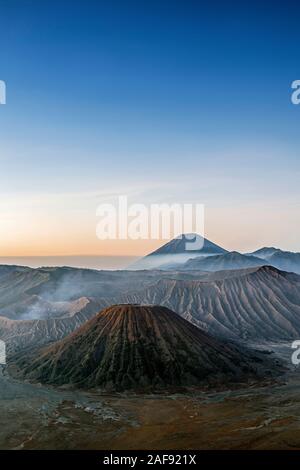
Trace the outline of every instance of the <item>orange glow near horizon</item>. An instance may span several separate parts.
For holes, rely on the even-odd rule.
[[[168,241],[163,239],[157,240],[98,240],[92,230],[82,229],[75,232],[66,229],[57,231],[44,228],[37,229],[32,232],[24,227],[24,232],[13,232],[4,236],[3,231],[0,237],[0,257],[67,256],[143,256],[153,251]],[[242,210],[229,220],[222,212],[212,210],[206,217],[206,228],[204,237],[228,250],[249,251],[265,246],[274,246],[297,251],[297,240],[290,239],[290,246],[282,244],[286,231],[286,227],[293,225],[291,219],[285,224],[284,218],[275,220],[271,214],[261,214],[260,218],[257,213],[255,223],[245,215]],[[295,234],[297,228],[294,221]]]
[[[99,240],[96,235],[97,218],[95,214],[95,207],[80,208],[76,205],[68,205],[68,201],[39,201],[39,207],[34,207],[19,200],[8,205],[0,202],[0,257],[46,256],[143,256],[151,252],[169,240]],[[224,208],[216,207],[210,207],[205,210],[205,226],[204,237],[228,250],[234,250],[243,252],[257,249],[263,246],[275,246],[286,250],[299,251],[299,243],[297,235],[300,228],[299,214],[297,205],[280,206],[274,203],[243,206],[238,205]]]

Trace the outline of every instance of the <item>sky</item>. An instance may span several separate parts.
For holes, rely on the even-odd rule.
[[[143,255],[161,244],[158,240],[100,240],[96,238],[97,205],[127,194],[131,203],[199,203],[205,205],[205,236],[228,249],[247,251],[267,245],[300,252],[300,158],[300,107],[291,103],[291,83],[300,78],[300,49],[299,6],[296,1],[264,2],[136,1],[58,1],[0,0],[0,80],[4,80],[7,88],[7,104],[0,106],[0,256]]]

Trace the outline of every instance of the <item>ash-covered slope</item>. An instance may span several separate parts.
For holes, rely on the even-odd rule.
[[[166,277],[171,277],[175,279],[200,279],[222,278],[234,275],[233,271],[228,271],[221,273],[175,272],[171,273],[162,271],[134,271],[98,272],[68,268],[42,268],[37,270],[26,268],[20,276],[19,270],[0,279],[0,338],[6,342],[9,354],[28,348],[44,345],[61,339],[72,332],[106,306],[122,302],[125,295],[138,292]],[[93,294],[92,298],[83,294]],[[35,288],[33,280],[37,281]]]
[[[145,272],[111,271],[99,271],[64,267],[42,268],[37,269],[13,266],[0,266],[0,316],[15,320],[47,320],[51,318],[60,318],[69,316],[80,303],[82,298],[94,299],[102,301],[102,297],[114,299],[131,288],[141,288],[148,284],[152,284],[157,278],[157,274],[150,271]],[[92,314],[96,314],[100,309],[96,309]]]
[[[261,377],[266,378],[270,373],[271,364],[267,361],[267,365],[259,355],[218,340],[210,336],[168,309],[160,306],[143,306],[122,304],[109,307],[101,312],[72,334],[56,344],[27,356],[23,354],[16,359],[16,363],[23,376],[29,379],[55,385],[72,384],[84,387],[99,387],[103,389],[118,390],[173,387],[199,385],[222,385],[232,382],[241,382]]]
[[[154,285],[134,295],[127,296],[125,300],[129,302],[137,302],[163,305],[176,311],[185,318],[204,329],[214,334],[229,337],[258,340],[292,340],[300,337],[300,275],[282,272],[272,267],[265,266],[247,271],[233,273],[230,277],[213,281],[163,279]]]
[[[9,357],[19,351],[30,348],[42,346],[52,342],[58,341],[74,331],[94,315],[97,311],[110,303],[104,299],[97,301],[93,301],[86,298],[81,298],[73,304],[74,311],[67,316],[60,318],[37,319],[27,320],[14,320],[0,316],[0,340],[5,341]]]

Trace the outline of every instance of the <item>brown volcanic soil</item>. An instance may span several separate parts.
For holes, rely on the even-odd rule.
[[[184,394],[169,394],[144,395],[131,393],[115,394],[101,394],[92,392],[57,390],[51,388],[19,382],[6,375],[2,376],[0,368],[0,413],[1,417],[0,438],[0,449],[145,449],[149,450],[174,449],[300,449],[299,413],[300,409],[299,387],[300,383],[299,374],[291,373],[285,384],[272,385],[214,393],[193,392]],[[290,349],[289,343],[285,348]]]
[[[264,360],[259,356],[210,336],[165,307],[155,306],[143,306],[123,304],[106,308],[71,335],[49,347],[16,358],[16,363],[21,375],[31,380],[57,385],[72,384],[87,388],[97,387],[107,390],[123,390],[134,389],[139,390],[198,385],[225,387],[227,383],[238,382],[248,382],[261,376],[266,378],[274,364]]]

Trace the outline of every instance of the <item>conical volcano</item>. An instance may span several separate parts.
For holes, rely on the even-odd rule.
[[[212,242],[198,234],[194,233],[188,234],[183,234],[173,239],[149,255],[148,256],[158,255],[165,254],[180,254],[188,252],[192,255],[193,253],[210,254],[223,254],[228,252],[225,249]]]
[[[170,265],[178,267],[188,260],[197,256],[206,256],[224,254],[228,251],[198,234],[194,233],[189,234],[183,234],[173,239],[153,252],[135,262],[130,268],[139,270],[148,269],[165,269],[165,267]]]
[[[247,351],[216,339],[202,331],[167,308],[158,306],[142,306],[131,304],[122,304],[106,308],[71,335],[59,342],[32,355],[19,357],[17,364],[25,377],[45,383],[58,385],[71,384],[87,388],[98,387],[107,390],[150,389],[158,389],[182,386],[221,384],[229,382],[240,382],[255,378],[260,374],[261,360]]]

